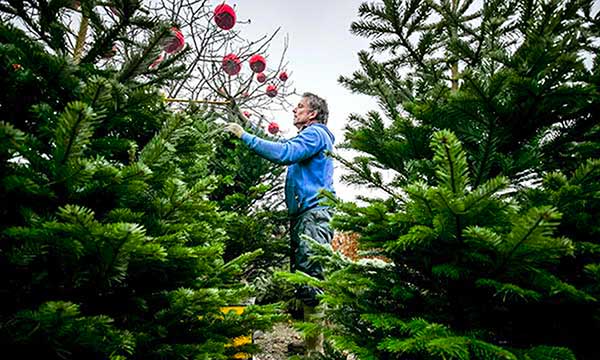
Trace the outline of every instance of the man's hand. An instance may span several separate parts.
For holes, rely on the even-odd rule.
[[[225,126],[224,130],[229,132],[236,136],[236,137],[241,138],[244,132],[244,130],[240,125],[236,123],[230,122]]]

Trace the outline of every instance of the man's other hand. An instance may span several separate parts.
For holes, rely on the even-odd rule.
[[[225,124],[224,130],[229,132],[239,138],[241,138],[244,132],[244,130],[240,125],[236,123],[231,122],[226,125]]]

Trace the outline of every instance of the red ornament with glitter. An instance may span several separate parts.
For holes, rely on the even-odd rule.
[[[274,85],[268,85],[266,90],[266,94],[270,97],[275,97],[277,94],[277,87]]]
[[[279,74],[279,79],[283,82],[285,82],[288,78],[288,74],[284,71]]]
[[[258,82],[263,83],[266,81],[266,76],[265,74],[261,72],[262,73],[257,74],[256,78]]]
[[[231,6],[224,4],[219,4],[214,10],[214,20],[218,27],[224,30],[229,30],[235,26],[236,20],[236,16],[235,12]]]
[[[270,122],[267,129],[269,133],[274,135],[278,133],[280,130],[279,125],[275,122]]]
[[[266,67],[266,62],[264,58],[260,55],[254,55],[249,59],[250,67],[254,73],[260,73],[264,71]]]
[[[222,61],[222,67],[225,72],[226,73],[231,76],[236,75],[241,71],[241,64],[239,59],[236,55],[232,53],[225,56]]]
[[[168,54],[176,53],[184,48],[185,44],[184,36],[180,30],[176,27],[171,27],[171,34],[165,42],[164,47],[164,51]]]

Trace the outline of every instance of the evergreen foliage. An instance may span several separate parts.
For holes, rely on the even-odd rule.
[[[373,54],[362,52],[358,54],[363,70],[355,72],[352,77],[341,77],[340,82],[353,91],[377,97],[392,124],[385,129],[373,125],[382,121],[377,113],[371,112],[365,117],[355,115],[347,137],[349,146],[374,155],[376,163],[399,172],[398,180],[406,184],[406,177],[416,172],[430,178],[428,140],[432,130],[445,128],[453,130],[464,145],[474,171],[474,186],[498,174],[518,179],[531,170],[575,169],[569,155],[572,148],[586,148],[586,157],[598,157],[591,140],[596,132],[595,111],[596,86],[598,79],[597,46],[594,41],[598,34],[596,20],[591,13],[592,1],[486,1],[479,10],[470,2],[455,2],[385,1],[381,4],[363,4],[359,11],[361,19],[352,25],[353,33],[374,39],[371,45],[374,53],[385,52],[385,61],[378,62]],[[460,91],[452,88],[460,83]],[[381,157],[380,151],[389,154]],[[398,152],[398,157],[389,156]]]
[[[229,142],[215,121],[227,113],[203,106],[174,111],[156,86],[186,76],[176,54],[155,69],[148,68],[169,29],[169,24],[140,15],[144,10],[139,2],[114,2],[114,15],[108,23],[95,2],[81,1],[81,11],[94,30],[94,39],[76,58],[63,15],[74,10],[74,2],[19,2],[1,3],[2,19],[0,26],[0,109],[0,266],[4,275],[0,283],[0,334],[5,352],[48,359],[167,359],[176,358],[225,359],[240,351],[257,351],[255,344],[236,349],[230,346],[232,339],[268,327],[281,318],[274,305],[247,307],[243,314],[223,313],[222,307],[244,303],[254,295],[254,289],[244,281],[250,268],[262,268],[264,263],[252,263],[266,253],[259,248],[274,236],[266,231],[277,227],[277,220],[268,219],[276,208],[263,206],[263,219],[241,221],[237,212],[248,212],[256,202],[267,201],[265,193],[277,199],[277,191],[270,184],[260,185],[274,169],[240,150],[221,148]],[[133,55],[119,66],[102,66],[98,64],[106,46],[117,40],[127,39]],[[262,223],[272,224],[262,233],[252,234],[263,243],[248,245],[235,238]],[[141,42],[126,36],[127,31],[146,31],[149,35]],[[266,262],[281,257],[282,248],[268,249]],[[25,31],[8,23],[23,21]],[[246,164],[232,157],[243,155]]]
[[[591,0],[542,1],[487,1],[479,5],[469,1],[386,1],[362,4],[359,10],[360,19],[351,25],[354,33],[371,39],[371,51],[358,53],[362,69],[339,81],[351,91],[376,97],[382,111],[350,116],[344,147],[362,152],[353,160],[340,159],[351,171],[346,181],[381,190],[389,195],[382,199],[363,196],[364,205],[336,202],[338,213],[333,223],[338,229],[358,233],[364,253],[381,255],[384,260],[366,259],[355,262],[332,256],[328,277],[322,282],[326,315],[332,322],[327,334],[337,350],[347,350],[362,359],[597,359],[600,355],[594,341],[600,327],[598,276],[598,128],[598,14]],[[386,182],[384,171],[394,177]]]

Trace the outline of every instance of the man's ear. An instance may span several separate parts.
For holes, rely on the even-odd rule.
[[[309,115],[309,119],[311,120],[315,120],[318,114],[318,112],[313,110],[312,110]]]

